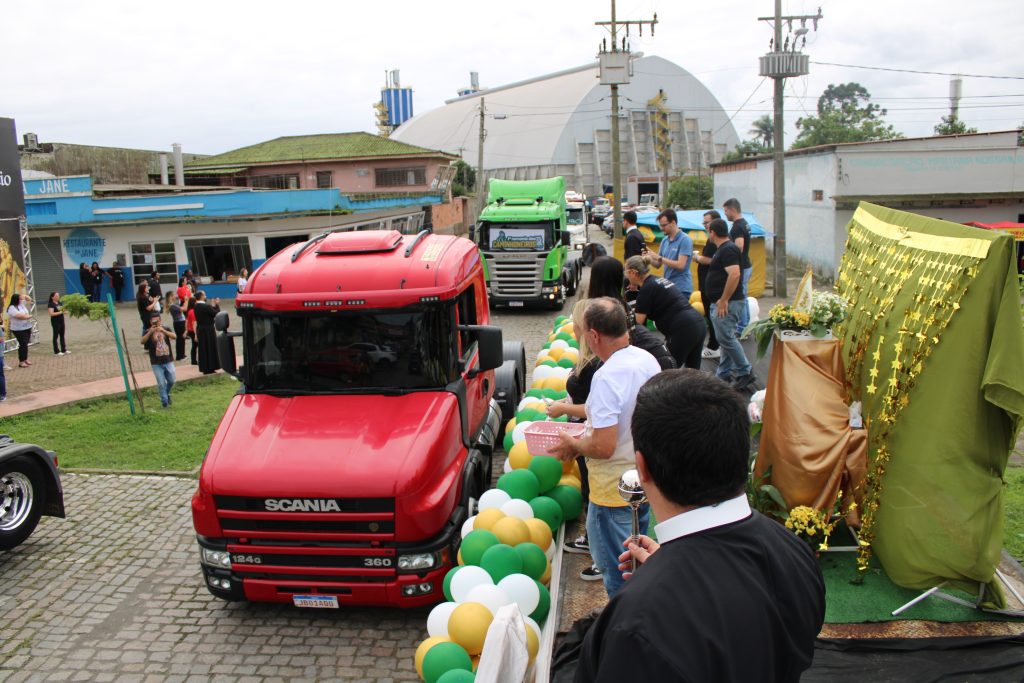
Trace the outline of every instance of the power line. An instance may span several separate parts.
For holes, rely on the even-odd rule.
[[[746,105],[752,98],[764,83],[767,78],[763,78],[761,80],[739,108],[726,120],[726,122],[712,133],[712,139],[719,132],[731,123],[732,119],[741,112]]]
[[[972,78],[984,78],[1014,80],[1024,80],[1024,76],[1010,76],[956,73],[906,69],[845,64],[825,62],[812,61],[811,64],[851,68],[892,72],[911,73],[929,75],[956,76]]]

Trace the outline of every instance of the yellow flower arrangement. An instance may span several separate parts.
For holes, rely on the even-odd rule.
[[[828,541],[839,520],[830,521],[831,516],[824,512],[808,506],[798,506],[790,510],[789,516],[785,522],[785,526],[791,530],[799,537],[810,545],[813,550],[823,551],[828,549]]]

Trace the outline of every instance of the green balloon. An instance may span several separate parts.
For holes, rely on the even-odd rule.
[[[543,395],[546,398],[550,398],[553,400],[558,400],[565,397],[568,393],[565,391],[561,391],[554,389],[542,389]]]
[[[579,344],[577,340],[573,339],[572,339],[568,341],[570,347],[575,349],[579,349]]]
[[[516,414],[517,424],[524,422],[543,421],[547,418],[546,414],[531,408],[525,408]]]
[[[522,559],[517,551],[511,546],[504,544],[498,544],[487,549],[484,553],[480,565],[492,578],[495,584],[507,576],[517,573],[522,573],[523,569]]]
[[[505,452],[508,453],[514,445],[513,436],[513,430],[507,430],[504,436],[503,441],[503,447]]]
[[[553,331],[563,326],[570,319],[564,315],[560,315],[554,320]]]
[[[563,474],[561,462],[556,458],[549,456],[535,456],[529,461],[528,469],[535,474],[538,480],[540,493],[544,493],[556,486],[559,482]]]
[[[425,683],[438,683],[442,676],[451,670],[458,669],[472,672],[472,661],[465,649],[453,642],[442,642],[430,648],[424,657],[422,665],[423,675]]]
[[[574,342],[575,338],[571,334],[565,333],[558,333],[555,338],[555,340],[562,340],[568,343],[570,342]]]
[[[551,359],[549,359],[544,361],[539,365],[543,366],[554,367],[558,367],[558,366],[557,362]]]
[[[571,369],[575,367],[575,362],[571,358],[563,357],[556,363],[559,367]]]
[[[528,501],[535,497],[539,494],[540,485],[535,474],[527,469],[518,469],[504,474],[498,479],[497,487],[507,493],[513,498]]]
[[[450,585],[453,577],[463,566],[456,565],[446,574],[443,580],[443,593],[448,601],[455,601],[450,591]]]
[[[497,536],[490,531],[485,529],[477,529],[472,531],[463,539],[461,547],[462,556],[463,560],[466,565],[479,565],[484,552],[489,548],[496,545],[500,542]]]
[[[580,492],[573,487],[566,485],[558,485],[545,494],[556,501],[562,509],[563,517],[566,520],[576,519],[582,511],[582,496]]]
[[[542,389],[531,389],[526,392],[525,397],[543,398],[545,396]]]
[[[561,505],[553,499],[547,496],[538,496],[529,501],[535,517],[545,522],[551,529],[553,534],[556,534],[563,521],[563,513]]]
[[[461,669],[453,669],[443,674],[438,680],[437,683],[473,683],[475,680],[475,674]]]
[[[550,608],[550,594],[547,588],[538,581],[535,580],[539,589],[540,599],[537,608],[529,616],[542,627]]]
[[[545,553],[537,544],[530,542],[524,542],[515,546],[515,550],[520,556],[523,566],[523,573],[536,580],[543,576],[547,566],[547,558]]]

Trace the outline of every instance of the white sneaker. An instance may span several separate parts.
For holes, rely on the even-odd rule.
[[[61,356],[65,355],[64,352],[59,352],[54,355]]]
[[[716,349],[705,348],[702,353],[702,357],[706,359],[713,359],[720,358],[720,350]]]
[[[64,352],[64,355],[70,355],[71,353],[71,351],[69,350]]]

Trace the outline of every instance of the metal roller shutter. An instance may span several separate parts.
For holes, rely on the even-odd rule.
[[[64,294],[68,292],[63,265],[60,237],[42,237],[29,239],[30,256],[32,264],[34,285],[38,304],[45,306],[47,298],[51,292],[56,291]]]

